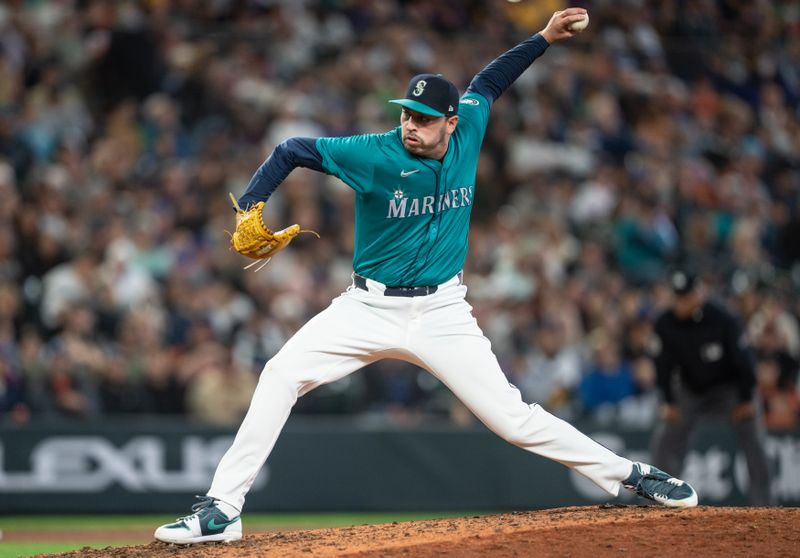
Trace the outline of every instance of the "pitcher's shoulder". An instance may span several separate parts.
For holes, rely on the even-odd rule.
[[[460,98],[458,111],[459,125],[474,126],[478,131],[482,132],[488,123],[489,113],[492,104],[483,96],[474,92],[467,92]]]
[[[470,92],[464,94],[459,101],[459,114],[463,109],[476,108],[480,107],[488,110],[490,103],[481,95],[474,92]]]

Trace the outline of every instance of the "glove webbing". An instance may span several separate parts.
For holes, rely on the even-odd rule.
[[[229,191],[229,196],[238,215],[246,214],[246,211],[241,208],[233,194]],[[310,233],[314,235],[319,239],[320,235],[316,231],[310,230],[302,229],[296,234],[305,233]],[[272,258],[272,256],[268,256],[265,261],[254,270],[254,272],[260,271]],[[259,260],[255,260],[242,269],[248,269],[259,263]],[[263,225],[263,216],[259,217]],[[226,231],[229,235],[233,236],[230,232]],[[264,227],[268,229],[264,223]]]

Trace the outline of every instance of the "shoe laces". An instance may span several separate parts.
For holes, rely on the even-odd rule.
[[[657,483],[664,483],[662,484],[658,484],[654,487],[653,494],[654,496],[659,495],[665,498],[668,498],[670,493],[676,488],[682,486],[684,483],[680,480],[673,477],[664,478],[656,475],[652,475],[648,474],[643,476],[637,483],[637,488],[642,486],[643,482],[647,480],[655,481]]]
[[[182,521],[187,522],[193,518],[198,516],[200,512],[215,505],[218,499],[210,496],[206,496],[196,495],[195,498],[199,500],[191,506],[192,514],[182,517],[176,519],[176,521]]]

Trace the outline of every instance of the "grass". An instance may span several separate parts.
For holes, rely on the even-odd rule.
[[[38,554],[67,552],[79,549],[88,546],[94,548],[104,548],[110,546],[121,546],[129,544],[137,544],[137,542],[111,541],[107,542],[96,542],[83,544],[79,543],[6,543],[0,542],[0,558],[16,558],[33,556]]]
[[[374,513],[250,513],[243,515],[246,531],[273,529],[310,529],[384,523],[476,515],[468,512],[378,512]],[[0,517],[0,529],[4,533],[35,533],[42,530],[69,533],[72,540],[82,530],[95,532],[102,529],[127,530],[153,530],[160,524],[174,521],[175,515],[39,515],[33,516]],[[129,541],[112,540],[105,542],[4,542],[0,539],[0,558],[24,557],[45,553],[66,552],[88,546],[99,548],[132,544],[142,544],[152,540],[134,540],[138,534],[132,535]]]

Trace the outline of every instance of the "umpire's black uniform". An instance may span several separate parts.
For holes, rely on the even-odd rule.
[[[659,316],[655,325],[656,338],[653,344],[653,352],[659,387],[665,403],[678,415],[666,420],[657,430],[652,443],[652,459],[655,466],[670,471],[681,471],[691,433],[699,418],[710,415],[731,421],[737,435],[739,445],[745,454],[750,475],[750,500],[753,505],[769,505],[771,501],[768,465],[763,443],[763,428],[754,395],[755,383],[754,360],[741,328],[736,319],[718,305],[705,299],[694,277],[682,272],[672,274],[672,286],[676,296],[672,307]],[[733,420],[736,409],[751,402],[754,413]]]

